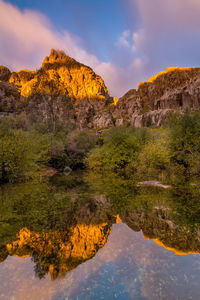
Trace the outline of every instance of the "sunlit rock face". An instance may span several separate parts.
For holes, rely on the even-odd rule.
[[[52,50],[49,56],[45,58],[40,69],[36,71],[23,70],[11,73],[6,67],[0,65],[0,84],[11,84],[20,92],[21,110],[38,118],[46,121],[46,123],[61,123],[67,125],[70,129],[75,127],[84,128],[107,128],[112,126],[129,125],[136,127],[140,127],[153,125],[159,127],[165,122],[171,112],[175,111],[181,113],[187,108],[194,110],[199,109],[200,105],[199,89],[200,83],[200,68],[169,68],[151,78],[146,82],[139,83],[138,90],[132,89],[119,99],[110,96],[102,78],[98,75],[89,67],[68,56],[62,51],[56,50]],[[7,112],[12,103],[15,112],[15,105],[12,92],[11,98],[0,92],[0,112]],[[17,95],[16,102],[19,102]]]
[[[27,99],[25,109],[28,112],[39,114],[44,118],[55,118],[61,121],[74,124],[76,123],[81,127],[107,127],[113,125],[112,117],[109,108],[112,99],[101,77],[96,74],[91,68],[80,63],[68,56],[62,51],[56,50],[52,50],[49,56],[45,58],[40,69],[36,72],[25,70],[12,73],[10,79],[10,83],[14,83],[20,90],[21,96]]]
[[[66,95],[74,100],[82,98],[98,98],[104,100],[109,97],[109,93],[103,81],[100,76],[96,75],[92,69],[78,62],[65,54],[64,52],[60,51],[52,50],[50,55],[45,58],[40,69],[36,72],[26,70],[18,71],[11,74],[10,81],[19,86],[21,91],[22,96],[27,97],[33,94],[44,93],[58,95]]]
[[[163,247],[168,250],[173,252],[178,255],[195,254],[200,253],[200,237],[199,230],[193,231],[188,230],[185,226],[181,226],[177,224],[173,219],[171,215],[171,210],[166,207],[155,207],[152,211],[148,213],[144,211],[137,212],[131,213],[125,217],[122,217],[122,219],[129,227],[135,231],[139,231],[142,230],[143,234],[146,239],[152,239],[158,245]]]
[[[111,226],[106,223],[101,224],[95,225],[78,224],[70,229],[69,231],[63,230],[56,230],[48,232],[36,233],[38,232],[31,231],[26,228],[21,229],[18,235],[18,239],[12,243],[7,245],[7,252],[11,255],[17,255],[18,257],[25,258],[31,255],[36,265],[35,267],[36,275],[41,278],[47,273],[50,273],[51,278],[54,279],[64,276],[66,273],[85,261],[92,258],[100,248],[104,246],[111,231]]]
[[[151,109],[160,108],[155,106],[157,101],[162,97],[170,92],[174,92],[178,89],[185,87],[193,81],[200,73],[200,68],[182,68],[174,67],[168,69],[152,77],[146,82],[139,83],[138,90],[144,106],[149,106]],[[177,103],[176,108],[180,106],[178,102]],[[165,106],[164,108],[171,108]]]

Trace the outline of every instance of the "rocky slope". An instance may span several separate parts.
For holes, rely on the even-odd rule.
[[[7,113],[19,112],[24,111],[37,119],[42,120],[54,127],[58,124],[64,124],[71,128],[75,127],[84,128],[106,128],[111,126],[130,125],[137,127],[152,125],[157,126],[161,126],[167,118],[170,112],[176,111],[181,113],[187,108],[194,110],[199,109],[200,105],[199,89],[200,87],[200,68],[169,68],[146,81],[139,84],[138,90],[133,89],[129,91],[117,101],[117,99],[110,96],[108,91],[101,77],[96,74],[92,69],[78,62],[61,51],[52,50],[49,56],[45,58],[40,69],[36,71],[23,70],[11,73],[6,67],[0,65],[0,115]]]
[[[4,85],[8,90],[12,85],[20,94],[20,99],[24,104],[21,109],[36,116],[54,123],[59,122],[81,127],[107,127],[113,125],[110,109],[110,105],[113,101],[101,77],[96,74],[91,68],[84,65],[69,57],[62,51],[52,50],[49,56],[45,58],[40,69],[36,71],[22,70],[11,74],[9,70],[1,65],[0,70],[0,86],[4,80]],[[0,103],[10,107],[11,100],[3,95],[0,100]],[[8,110],[1,107],[1,112],[7,112]]]
[[[141,127],[150,125],[161,126],[168,116],[170,112],[176,111],[181,113],[187,108],[192,110],[196,110],[200,108],[200,98],[199,94],[200,84],[200,68],[168,68],[167,70],[162,72],[151,78],[146,82],[141,82],[137,90],[131,90],[118,100],[115,110],[116,125],[117,123],[124,124],[129,123],[135,127]]]

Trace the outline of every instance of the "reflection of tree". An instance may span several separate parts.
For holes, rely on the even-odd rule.
[[[176,253],[200,253],[200,247],[199,233],[200,223],[200,215],[199,200],[200,190],[197,185],[187,184],[187,186],[176,187],[168,190],[164,190],[152,187],[140,188],[136,188],[134,178],[128,180],[115,174],[106,173],[99,176],[93,174],[88,178],[98,192],[104,193],[111,203],[113,211],[121,217],[122,221],[135,231],[139,231],[142,230],[145,236],[151,239],[153,239],[159,244],[172,249],[175,249]]]
[[[0,215],[1,220],[0,235],[1,239],[0,252],[0,261],[6,260],[7,255],[16,255],[20,257],[30,256],[35,264],[35,272],[38,278],[42,278],[49,272],[52,279],[65,275],[68,271],[73,269],[83,262],[93,257],[105,244],[117,215],[134,231],[143,231],[144,235],[168,249],[181,253],[200,253],[199,226],[199,211],[198,204],[199,190],[193,186],[173,189],[168,191],[154,188],[136,187],[134,179],[120,177],[115,174],[102,174],[102,176],[87,175],[87,180],[79,175],[78,179],[73,175],[66,177],[59,176],[49,182],[21,184],[4,187],[1,197],[7,201],[1,201],[2,205]]]

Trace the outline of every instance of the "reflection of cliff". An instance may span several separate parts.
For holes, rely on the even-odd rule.
[[[34,261],[36,264],[35,269],[37,276],[41,278],[48,272],[49,272],[52,279],[63,276],[69,271],[81,263],[93,257],[99,249],[104,246],[111,231],[111,226],[107,223],[103,223],[98,225],[88,225],[78,224],[68,232],[64,230],[62,231],[56,231],[39,233],[31,231],[26,228],[21,229],[18,235],[19,239],[10,244],[7,244],[7,248],[9,255],[16,255],[19,257],[23,257],[32,256]]]
[[[143,211],[130,213],[127,217],[122,218],[125,223],[132,229],[135,231],[139,231],[142,230],[145,238],[154,240],[155,243],[163,247],[168,250],[180,255],[189,254],[195,254],[200,253],[200,235],[198,231],[191,232],[189,229],[184,226],[177,225],[172,219],[170,209],[163,207],[155,207],[152,211],[148,212]]]

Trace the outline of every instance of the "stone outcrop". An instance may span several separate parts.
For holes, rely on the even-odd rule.
[[[113,125],[111,110],[111,105],[113,101],[101,77],[94,72],[91,68],[80,63],[68,56],[62,51],[57,50],[52,50],[49,56],[45,58],[40,69],[36,72],[27,70],[22,70],[18,72],[9,73],[10,71],[4,67],[0,67],[0,80],[5,79],[19,90],[21,98],[24,103],[22,110],[28,113],[35,115],[41,119],[53,121],[54,123],[58,121],[63,123],[72,124],[81,128],[87,127],[92,128],[107,127]],[[7,97],[1,98],[1,102],[11,102]],[[4,112],[2,107],[1,112]]]
[[[117,102],[113,112],[113,116],[115,120],[115,125],[118,126],[122,125],[126,125],[130,124],[131,120],[134,116],[137,116],[142,108],[139,94],[136,90],[132,89],[133,90],[128,91],[123,97],[119,98],[118,102]]]
[[[146,82],[139,83],[138,90],[131,90],[118,100],[114,113],[117,126],[128,122],[134,127],[140,127],[153,125],[157,127],[163,125],[170,113],[173,112],[183,113],[188,108],[191,110],[196,110],[200,108],[200,98],[199,94],[200,84],[200,68],[168,68],[167,70],[162,72],[151,78]]]
[[[200,75],[200,68],[183,68],[173,67],[171,68],[167,68],[166,71],[161,72],[154,76],[150,78],[147,82],[143,82],[139,84],[138,88],[138,92],[142,100],[142,103],[143,107],[149,107],[150,109],[154,109],[154,102],[159,99],[167,93],[174,91],[177,89],[182,88],[186,86],[190,83],[199,75]]]
[[[55,127],[58,122],[66,125],[70,128],[78,127],[81,128],[107,128],[112,126],[129,125],[136,127],[140,127],[153,125],[158,127],[164,124],[170,113],[175,111],[181,113],[187,108],[194,110],[199,109],[200,105],[199,89],[200,85],[200,68],[169,68],[162,72],[152,77],[146,82],[139,83],[138,90],[132,89],[119,99],[110,96],[102,78],[98,75],[89,67],[68,56],[62,51],[56,50],[52,50],[49,56],[45,58],[40,69],[36,71],[23,70],[11,73],[6,67],[0,65],[0,114],[15,111],[15,105],[17,108],[17,112],[23,111],[36,117]]]
[[[0,82],[0,116],[4,116],[5,114],[17,112],[20,108],[22,106],[22,102],[23,102],[20,96],[20,93],[14,84],[11,84],[7,82],[1,81]]]

